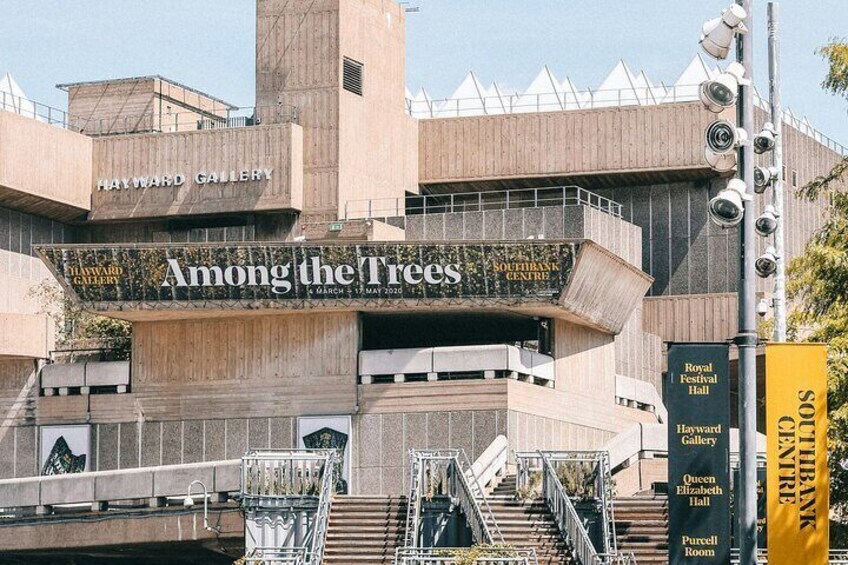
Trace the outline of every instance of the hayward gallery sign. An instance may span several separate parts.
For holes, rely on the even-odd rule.
[[[273,244],[130,246],[47,246],[38,248],[39,253],[60,280],[82,303],[102,308],[130,303],[187,303],[203,301],[226,302],[237,308],[239,303],[288,302],[311,300],[373,300],[514,299],[555,301],[566,286],[581,243],[522,242],[517,243],[433,244],[381,243],[338,245]]]

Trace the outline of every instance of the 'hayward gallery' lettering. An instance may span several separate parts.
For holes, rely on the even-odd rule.
[[[347,263],[335,266],[323,265],[320,257],[314,256],[292,268],[292,263],[268,267],[264,265],[234,265],[223,268],[219,266],[181,266],[176,259],[167,259],[168,268],[161,286],[166,287],[255,286],[269,286],[274,294],[286,294],[292,290],[295,275],[300,285],[349,286],[356,281],[357,268]],[[458,264],[437,265],[403,264],[389,263],[386,257],[363,257],[358,259],[358,268],[366,285],[379,285],[398,286],[404,283],[408,284],[457,285],[462,279]]]
[[[181,174],[173,175],[151,176],[143,176],[127,178],[105,179],[98,180],[97,187],[99,191],[113,191],[128,190],[132,188],[141,189],[160,187],[179,187],[186,183],[186,175]],[[273,169],[258,168],[250,170],[211,172],[198,172],[192,177],[196,185],[235,183],[253,181],[271,180]]]

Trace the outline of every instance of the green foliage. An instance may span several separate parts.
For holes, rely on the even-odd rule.
[[[30,289],[29,295],[37,299],[41,306],[40,313],[46,315],[53,321],[56,331],[56,344],[58,348],[69,348],[78,347],[111,349],[110,360],[125,360],[129,358],[131,347],[131,324],[124,321],[96,315],[82,309],[59,286],[47,281]]]
[[[827,60],[830,70],[822,83],[823,88],[831,93],[848,99],[848,38],[832,38],[828,44],[818,49],[817,53]],[[833,189],[835,184],[839,183],[848,174],[848,157],[844,157],[826,174],[816,178],[804,187],[801,192],[809,198],[815,199]]]
[[[821,55],[828,61],[829,67],[829,71],[826,77],[822,83],[822,88],[836,95],[842,96],[848,99],[848,38],[832,38],[828,44],[818,49],[817,53]]]
[[[597,496],[596,489],[596,483],[598,475],[597,464],[590,462],[569,462],[559,465],[556,470],[558,477],[566,494],[570,497],[582,500],[592,500]]]
[[[541,496],[541,491],[542,471],[529,472],[526,485],[517,489],[516,494],[516,498],[520,500],[527,500]]]
[[[456,565],[475,565],[479,559],[488,558],[512,558],[519,557],[518,553],[512,545],[508,544],[489,544],[487,545],[478,545],[468,548],[463,548],[444,550],[436,553],[439,555],[456,559]]]

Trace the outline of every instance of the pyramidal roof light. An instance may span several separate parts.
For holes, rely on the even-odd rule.
[[[562,94],[562,100],[566,110],[579,109],[588,101],[589,93],[585,91],[581,92],[578,89],[569,77],[566,78],[561,85],[560,90]]]
[[[620,60],[592,94],[591,107],[596,108],[640,103],[640,99],[637,94],[635,86],[637,79],[623,60]]]
[[[34,102],[29,99],[26,94],[10,73],[6,72],[0,80],[0,109],[17,113],[29,117],[36,118],[43,122],[43,118],[38,117],[36,111]]]
[[[420,118],[429,118],[434,117],[435,108],[432,99],[425,89],[422,87],[411,99],[409,103],[410,112],[412,116]]]
[[[436,117],[456,117],[482,115],[486,113],[483,99],[485,96],[486,89],[477,78],[473,71],[470,71],[460,85],[436,112]]]
[[[694,101],[699,100],[699,90],[702,83],[714,77],[714,70],[707,65],[700,54],[696,54],[692,59],[673,84],[661,101],[665,103],[671,102]]]
[[[492,82],[489,88],[485,91],[485,108],[487,114],[502,114],[507,113],[507,102],[496,82]]]
[[[546,64],[533,80],[526,90],[520,94],[514,108],[515,112],[523,113],[528,112],[550,111],[563,110],[565,105],[559,92],[559,82]]]

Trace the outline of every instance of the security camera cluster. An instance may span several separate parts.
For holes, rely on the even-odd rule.
[[[774,150],[777,132],[773,124],[767,122],[761,131],[750,140],[748,132],[727,119],[718,119],[709,124],[705,132],[705,160],[712,169],[720,173],[728,173],[737,170],[738,151],[743,145],[750,144],[757,155]],[[749,32],[743,22],[748,14],[742,6],[734,3],[722,13],[721,17],[706,22],[703,27],[700,44],[707,53],[717,59],[726,59],[737,35]],[[750,79],[745,77],[745,68],[739,62],[731,62],[718,77],[703,82],[699,89],[699,98],[707,110],[718,115],[737,104],[739,88],[751,84]],[[753,200],[745,182],[738,178],[732,178],[720,193],[709,201],[709,213],[714,223],[724,228],[732,228],[741,223],[745,210],[745,202]],[[760,194],[780,179],[781,172],[776,167],[755,167],[753,192]],[[755,223],[755,230],[760,236],[767,237],[773,234],[777,228],[779,219],[774,207],[769,205]],[[760,277],[767,278],[776,272],[778,259],[774,246],[769,246],[763,255],[755,261],[755,270]]]

